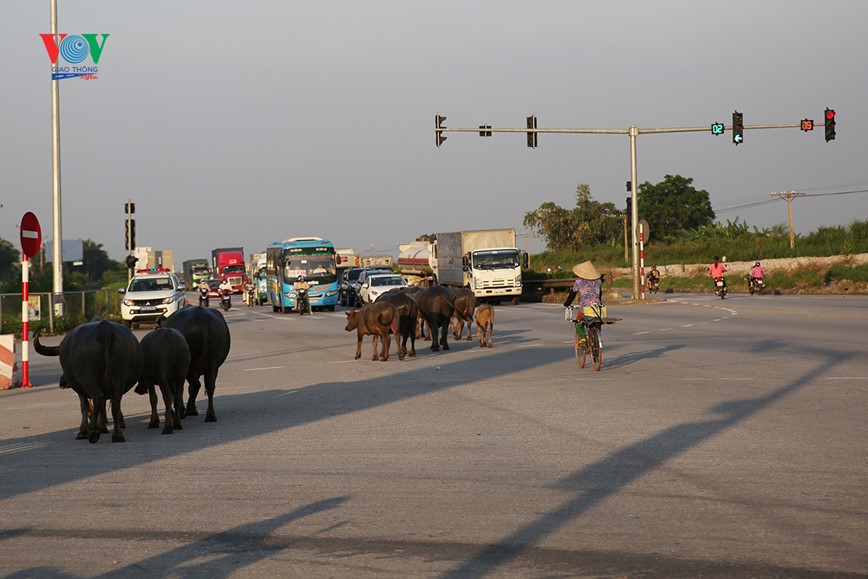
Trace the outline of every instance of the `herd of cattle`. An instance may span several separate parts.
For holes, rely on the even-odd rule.
[[[120,324],[97,318],[73,328],[56,347],[42,344],[37,333],[34,342],[35,352],[47,356],[59,356],[62,373],[59,386],[72,389],[79,396],[81,421],[76,438],[96,443],[102,433],[108,433],[106,407],[110,403],[113,421],[112,442],[125,442],[121,398],[135,386],[135,393],[149,395],[151,410],[149,428],[159,428],[156,387],[160,389],[165,408],[163,435],[182,429],[181,419],[189,415],[197,415],[196,402],[202,376],[208,397],[205,422],[217,421],[213,401],[218,370],[228,356],[231,343],[228,325],[218,309],[188,305],[159,323],[157,328],[138,340],[131,330]],[[468,341],[472,340],[470,326],[475,314],[480,347],[490,347],[495,310],[488,304],[477,305],[475,296],[468,288],[452,291],[442,286],[423,288],[413,286],[382,295],[373,303],[347,313],[347,331],[357,330],[356,359],[360,358],[363,337],[373,335],[373,360],[388,361],[391,336],[395,339],[399,357],[415,356],[415,341],[428,326],[433,351],[449,350],[447,338],[451,321],[454,338],[461,339],[466,324]],[[189,383],[187,404],[183,404],[183,389],[185,380]]]
[[[447,335],[451,327],[455,339],[461,339],[465,323],[467,327],[467,341],[471,340],[471,324],[476,313],[477,335],[481,346],[492,347],[491,340],[495,312],[490,304],[482,304],[477,307],[477,300],[471,290],[464,288],[453,291],[443,286],[422,287],[411,286],[391,291],[378,297],[376,301],[360,309],[348,311],[346,331],[357,330],[357,346],[354,359],[360,358],[364,335],[371,335],[373,342],[373,360],[388,361],[390,346],[390,333],[394,336],[400,361],[406,355],[415,356],[415,338],[424,335],[425,325],[429,328],[432,351],[449,350]],[[378,340],[382,350],[378,353]],[[410,343],[409,353],[407,349],[408,339]]]
[[[62,372],[59,386],[73,389],[80,396],[81,424],[76,438],[96,443],[102,433],[107,433],[106,404],[110,402],[113,421],[112,442],[121,442],[125,440],[122,430],[124,422],[121,406],[121,397],[137,384],[136,393],[149,394],[152,411],[149,428],[159,427],[155,385],[159,385],[165,407],[165,425],[162,433],[167,434],[182,428],[181,419],[188,415],[197,415],[196,398],[200,389],[199,376],[203,377],[209,401],[205,422],[216,421],[213,400],[218,370],[227,357],[230,347],[230,335],[227,323],[219,310],[197,306],[186,306],[162,322],[161,326],[146,335],[141,342],[123,325],[97,318],[76,327],[67,334],[58,346],[41,345],[37,332],[33,346],[37,353],[48,356],[59,356]],[[189,383],[189,397],[185,408],[182,401],[185,378]]]

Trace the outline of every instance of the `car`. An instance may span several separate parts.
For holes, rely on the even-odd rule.
[[[127,287],[119,290],[123,296],[121,302],[121,316],[124,325],[129,328],[142,323],[154,323],[163,316],[168,317],[176,312],[186,304],[185,285],[175,273],[163,269],[138,271],[130,281]]]
[[[394,273],[377,273],[366,276],[359,289],[359,297],[363,306],[374,302],[381,295],[391,290],[405,288],[409,285],[401,275]]]
[[[359,267],[351,267],[344,270],[341,275],[339,282],[339,303],[343,306],[351,306],[355,301],[355,295],[353,289],[352,284],[356,282],[360,273],[367,268]]]
[[[361,286],[367,276],[375,274],[393,273],[393,270],[389,267],[367,267],[361,269],[355,281],[349,282],[348,295],[348,306],[359,307],[362,305],[359,294]]]

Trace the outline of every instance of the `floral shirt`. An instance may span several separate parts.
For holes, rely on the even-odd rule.
[[[579,306],[583,308],[592,305],[601,303],[601,288],[602,284],[600,279],[592,280],[577,278],[574,283],[572,289],[579,297]]]

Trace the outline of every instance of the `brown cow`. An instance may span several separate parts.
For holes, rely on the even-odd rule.
[[[397,308],[393,304],[386,301],[380,301],[365,306],[358,311],[351,309],[347,314],[347,320],[346,331],[357,330],[357,344],[355,359],[359,359],[361,355],[362,342],[365,335],[373,335],[373,361],[378,361],[378,354],[377,350],[378,338],[382,341],[382,361],[388,361],[390,341],[389,330],[393,333],[398,342],[400,316]],[[403,354],[399,343],[399,359],[403,360]]]
[[[471,325],[473,317],[473,313],[476,307],[476,298],[472,291],[468,288],[459,288],[453,291],[456,312],[453,315],[451,320],[453,335],[456,340],[461,340],[463,333],[464,325],[466,319],[467,329],[467,341],[472,341],[472,334]]]
[[[400,290],[400,291],[409,295],[416,299],[419,292],[423,291],[425,288],[430,286],[412,285]],[[417,320],[415,336],[417,338],[425,338],[425,329],[424,331],[425,322],[420,311],[418,313],[418,320]]]
[[[401,342],[399,346],[402,354],[407,355],[407,341],[409,337],[411,342],[410,357],[415,357],[416,353],[415,349],[416,329],[418,314],[418,307],[414,298],[407,293],[395,292],[390,291],[383,294],[377,298],[376,302],[385,301],[391,303],[396,306],[399,314],[399,329]]]
[[[493,331],[494,319],[494,307],[487,303],[479,305],[476,311],[477,334],[480,343],[480,347],[484,347],[487,338],[487,347],[491,349],[492,345],[491,339]]]

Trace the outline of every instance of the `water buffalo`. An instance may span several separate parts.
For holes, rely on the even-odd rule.
[[[231,344],[229,328],[222,314],[217,309],[188,305],[159,323],[163,326],[178,330],[185,337],[190,353],[190,364],[187,372],[188,390],[189,395],[186,407],[186,415],[197,416],[196,399],[200,389],[199,376],[204,376],[204,384],[208,397],[208,405],[205,422],[216,422],[216,414],[214,410],[213,401],[218,369],[227,358]]]
[[[487,338],[487,347],[491,349],[492,345],[491,341],[493,332],[494,318],[494,308],[489,304],[480,304],[476,311],[477,335],[480,343],[480,347],[484,347]]]
[[[148,428],[159,428],[159,418],[157,410],[157,397],[154,385],[159,385],[165,408],[165,423],[162,434],[171,434],[174,429],[182,430],[183,396],[184,381],[188,372],[191,356],[185,337],[176,329],[165,327],[159,327],[144,336],[141,342],[144,359],[142,376],[135,390],[137,394],[148,394],[151,406],[151,416]]]
[[[476,306],[476,298],[473,292],[468,288],[458,288],[453,292],[455,308],[456,311],[453,315],[451,320],[454,339],[461,340],[464,328],[465,320],[467,325],[467,341],[471,341],[472,337],[471,324]]]
[[[417,285],[412,285],[400,290],[402,294],[405,293],[415,298],[416,298],[418,293],[424,290],[427,285],[424,287]],[[416,338],[425,338],[425,323],[420,311],[418,317],[418,322],[416,326]]]
[[[129,329],[121,325],[97,318],[89,322],[81,324],[69,332],[58,346],[45,346],[40,343],[37,335],[33,347],[38,354],[49,356],[59,356],[63,372],[61,387],[65,383],[79,395],[82,420],[76,439],[86,439],[95,444],[100,439],[100,426],[104,427],[106,419],[106,403],[110,400],[113,420],[112,442],[124,442],[121,397],[133,387],[140,378],[143,362],[142,350],[138,341]],[[89,399],[93,401],[93,410],[88,421]]]
[[[386,301],[396,306],[399,314],[399,329],[401,341],[399,359],[401,354],[407,355],[407,342],[409,337],[411,344],[411,348],[409,352],[409,357],[415,357],[416,354],[415,349],[416,329],[418,314],[418,307],[414,298],[408,294],[399,292],[387,292],[378,297],[375,302]]]
[[[449,349],[447,338],[449,327],[449,322],[452,316],[456,312],[454,300],[452,293],[448,288],[441,286],[433,286],[418,292],[415,296],[420,314],[428,324],[430,331],[432,343],[432,351],[439,351],[441,347],[445,350]],[[438,332],[440,336],[438,341]]]
[[[347,320],[346,331],[357,330],[357,344],[355,359],[359,359],[361,355],[362,342],[365,335],[373,335],[373,361],[378,361],[377,343],[379,338],[382,342],[382,355],[378,358],[384,361],[388,361],[390,341],[389,333],[390,329],[398,342],[400,329],[400,315],[395,305],[386,301],[379,301],[365,306],[359,310],[350,310],[347,314]],[[404,356],[399,343],[398,345],[399,359],[403,360]]]

